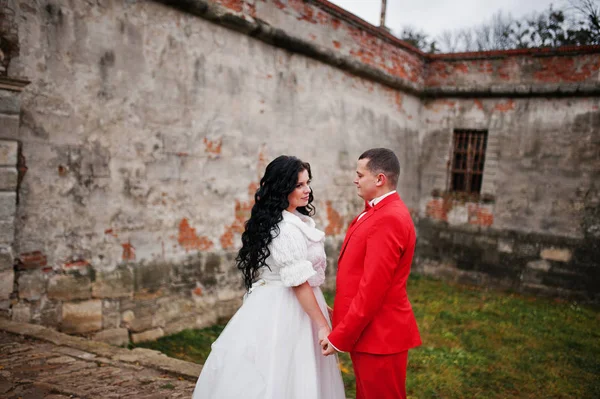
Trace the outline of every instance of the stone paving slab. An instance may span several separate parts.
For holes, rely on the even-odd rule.
[[[62,334],[39,326],[16,323],[0,319],[0,398],[7,399],[67,399],[110,399],[114,398],[139,399],[191,398],[195,381],[201,370],[200,365],[169,358],[155,351],[145,350],[129,350]],[[34,335],[43,335],[47,332],[46,339]],[[175,369],[178,363],[182,370]]]

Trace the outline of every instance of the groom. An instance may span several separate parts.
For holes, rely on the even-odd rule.
[[[391,149],[375,148],[364,152],[359,158],[354,183],[357,187],[358,195],[366,201],[365,210],[353,220],[349,227],[339,256],[333,317],[333,331],[321,343],[324,355],[330,355],[336,350],[350,353],[356,377],[357,399],[406,399],[405,385],[408,349],[418,346],[421,342],[415,318],[407,296],[406,287],[416,243],[415,231],[408,209],[395,191],[400,171],[399,161]]]

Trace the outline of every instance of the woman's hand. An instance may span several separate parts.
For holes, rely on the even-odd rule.
[[[331,332],[330,326],[326,325],[321,327],[318,330],[318,337],[319,345],[323,346],[323,342],[328,336]]]

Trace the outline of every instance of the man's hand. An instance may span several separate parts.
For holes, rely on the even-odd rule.
[[[322,349],[322,353],[324,356],[328,356],[333,354],[335,351],[334,347],[330,344],[328,338],[326,337],[322,340],[320,340],[320,342]]]

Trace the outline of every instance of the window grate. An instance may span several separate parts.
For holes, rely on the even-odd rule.
[[[449,163],[449,184],[451,192],[459,192],[473,194],[479,194],[481,190],[487,142],[487,131],[483,130],[454,130],[452,150],[452,157]]]

